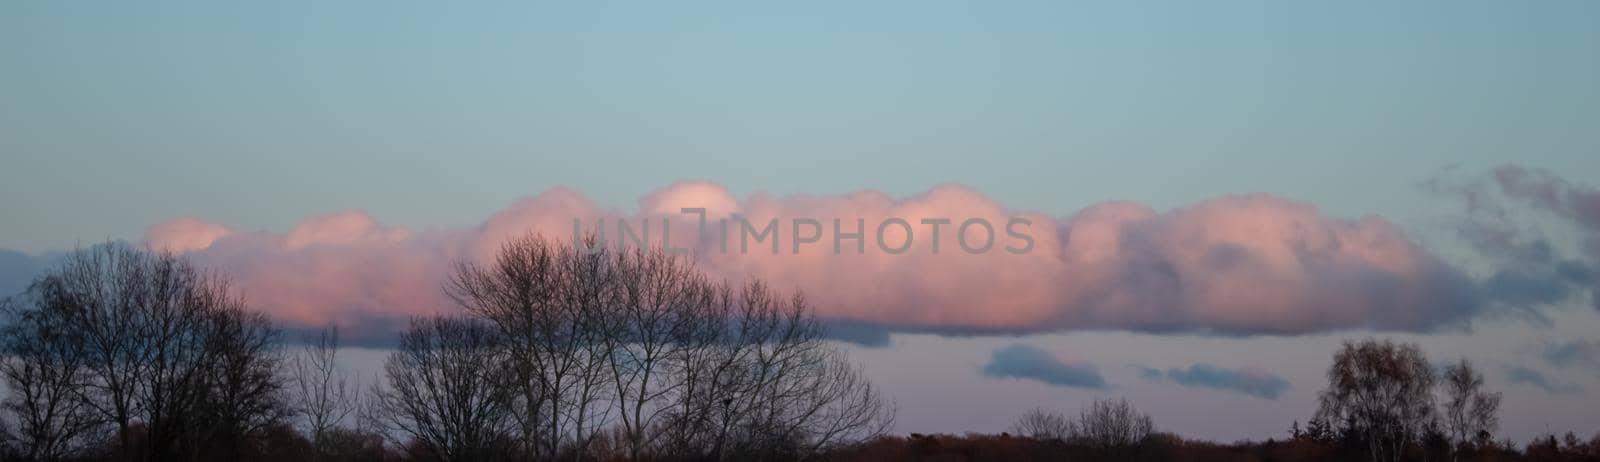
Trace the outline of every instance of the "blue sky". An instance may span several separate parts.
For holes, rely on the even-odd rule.
[[[1600,6],[1593,2],[1344,2],[1312,5],[1283,2],[808,2],[786,5],[718,2],[636,4],[503,2],[448,9],[430,2],[276,2],[247,5],[197,1],[136,3],[7,2],[0,10],[0,247],[33,256],[107,239],[141,240],[149,226],[189,215],[240,230],[286,232],[306,217],[358,208],[383,223],[415,230],[471,228],[518,199],[564,184],[604,206],[630,210],[639,198],[681,179],[710,179],[740,197],[755,193],[832,195],[871,188],[900,198],[955,181],[1013,209],[1063,216],[1106,200],[1126,199],[1164,211],[1226,194],[1261,192],[1315,205],[1331,217],[1381,215],[1445,260],[1475,262],[1441,225],[1459,205],[1416,186],[1453,165],[1470,177],[1507,162],[1546,170],[1575,183],[1600,184]],[[1035,404],[1072,409],[1090,396],[1125,393],[1180,433],[1224,439],[1270,437],[1309,415],[1321,368],[1340,337],[1373,335],[1360,330],[1285,337],[1223,337],[1092,332],[968,338],[897,334],[890,346],[856,352],[903,405],[903,431],[993,431]],[[1505,430],[1520,438],[1552,428],[1594,433],[1600,412],[1587,392],[1556,394],[1510,381],[1502,366],[1536,358],[1543,343],[1594,337],[1597,314],[1575,302],[1549,310],[1551,321],[1479,320],[1472,332],[1417,336],[1436,357],[1471,353],[1508,394]],[[988,354],[1019,342],[1096,363],[1110,388],[1088,390],[981,375]],[[1277,400],[1140,379],[1140,367],[1185,369],[1202,362],[1231,370],[1257,366],[1291,383]],[[1552,380],[1600,391],[1594,372],[1548,365]],[[1005,399],[941,405],[967,396]],[[1168,362],[1176,350],[1195,357]]]

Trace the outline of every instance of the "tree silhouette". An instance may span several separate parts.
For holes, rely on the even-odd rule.
[[[338,325],[332,325],[320,330],[315,338],[307,338],[300,352],[290,362],[292,376],[291,387],[295,409],[303,423],[313,448],[313,460],[319,460],[333,449],[329,439],[346,421],[354,416],[361,406],[359,387],[337,363],[340,346],[340,336]]]
[[[1075,423],[1062,414],[1041,408],[1034,408],[1020,416],[1010,429],[1010,432],[1024,437],[1047,441],[1066,441],[1078,433]]]
[[[65,318],[58,312],[29,309],[50,303],[42,299],[54,295],[42,282],[24,294],[21,300],[4,302],[6,326],[0,333],[0,347],[5,358],[0,364],[9,394],[4,405],[18,427],[17,437],[24,457],[31,460],[54,460],[73,454],[84,442],[82,437],[95,425],[95,417],[78,395],[78,386],[87,379],[82,368],[86,360],[81,339],[64,324]]]
[[[1444,421],[1455,449],[1463,445],[1480,445],[1492,443],[1498,421],[1497,414],[1502,395],[1483,390],[1484,380],[1482,375],[1465,358],[1445,368],[1443,376],[1447,400],[1444,405]]]
[[[1316,419],[1333,424],[1341,434],[1356,438],[1365,444],[1372,460],[1398,460],[1407,445],[1418,441],[1435,420],[1433,393],[1436,376],[1417,345],[1367,339],[1358,343],[1346,341],[1334,357],[1334,361],[1327,372],[1328,388],[1321,393]]]
[[[1125,399],[1113,400],[1095,400],[1082,413],[1075,427],[1077,431],[1075,438],[1095,449],[1112,456],[1124,456],[1156,431],[1150,416],[1139,411]]]
[[[68,456],[78,438],[97,438],[108,428],[115,440],[111,452],[121,460],[165,460],[194,457],[235,458],[247,438],[285,415],[279,394],[282,384],[277,374],[278,331],[266,317],[245,310],[243,300],[232,293],[225,279],[200,271],[176,256],[109,243],[73,252],[57,267],[37,278],[25,294],[8,308],[5,347],[11,355],[4,369],[16,391],[6,407],[21,423],[29,451],[37,459]]]
[[[509,412],[505,390],[498,385],[505,370],[499,366],[503,358],[498,338],[490,327],[472,319],[436,316],[412,319],[408,329],[402,334],[396,351],[390,354],[384,365],[385,384],[374,384],[371,403],[375,417],[385,430],[415,439],[438,460],[448,462],[493,460],[503,449],[502,444],[509,428]]]
[[[590,442],[614,423],[629,459],[648,455],[718,459],[756,455],[803,455],[882,433],[892,421],[893,409],[842,352],[828,342],[802,296],[783,297],[758,280],[736,288],[706,278],[686,257],[654,249],[579,251],[576,247],[529,234],[507,241],[491,264],[460,263],[445,290],[468,313],[494,327],[507,373],[496,381],[504,389],[519,444],[526,451],[551,460],[568,451],[576,461],[590,451]]]

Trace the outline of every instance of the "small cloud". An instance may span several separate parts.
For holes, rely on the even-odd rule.
[[[1550,343],[1546,344],[1540,355],[1547,363],[1560,368],[1565,368],[1575,366],[1584,367],[1592,369],[1600,369],[1600,341],[1579,339],[1574,341]]]
[[[1507,380],[1513,384],[1524,384],[1538,387],[1551,394],[1569,394],[1583,391],[1579,386],[1573,383],[1559,383],[1537,371],[1523,366],[1510,366],[1506,367]]]
[[[1104,379],[1094,365],[1084,360],[1058,356],[1036,347],[1022,344],[1016,344],[994,351],[989,362],[984,367],[982,372],[985,376],[997,378],[1012,378],[1034,380],[1056,386],[1095,389],[1106,389],[1107,385]]]
[[[1254,396],[1266,399],[1275,399],[1290,387],[1290,383],[1282,377],[1251,367],[1236,369],[1227,369],[1209,364],[1199,363],[1186,368],[1172,368],[1165,371],[1147,367],[1140,367],[1141,376],[1147,380],[1158,381],[1165,379],[1186,387],[1208,388]]]

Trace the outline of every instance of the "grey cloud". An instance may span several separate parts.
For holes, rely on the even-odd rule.
[[[1507,380],[1512,384],[1521,384],[1533,386],[1552,394],[1568,394],[1582,392],[1581,388],[1576,384],[1568,382],[1558,382],[1538,371],[1522,366],[1507,366],[1506,371]]]
[[[1592,369],[1600,370],[1600,341],[1580,339],[1572,341],[1547,343],[1540,355],[1546,362],[1557,367],[1565,368],[1574,366],[1585,367]]]
[[[1506,195],[1522,199],[1534,205],[1568,218],[1586,229],[1593,231],[1600,231],[1600,191],[1589,185],[1573,183],[1547,171],[1510,165],[1497,168],[1494,172],[1494,178]]]
[[[397,348],[399,340],[397,334],[405,329],[408,319],[402,319],[386,316],[367,315],[339,323],[339,341],[343,347],[386,349]],[[301,345],[314,342],[325,327],[305,326],[293,324],[279,324],[283,331],[283,340],[290,345]]]
[[[1173,368],[1163,371],[1153,368],[1141,367],[1141,376],[1148,380],[1158,381],[1165,380],[1187,387],[1207,388],[1248,395],[1268,399],[1276,399],[1285,391],[1290,388],[1290,383],[1280,376],[1252,368],[1228,369],[1205,363],[1198,363],[1186,368]]]
[[[1457,234],[1491,264],[1490,276],[1478,281],[1475,298],[1500,310],[1541,318],[1538,307],[1580,301],[1585,297],[1593,308],[1600,309],[1600,248],[1600,190],[1588,185],[1570,182],[1550,172],[1506,164],[1485,175],[1462,178],[1437,177],[1424,183],[1425,187],[1437,193],[1455,197],[1464,205],[1465,213],[1456,224]],[[1540,212],[1579,236],[1578,251],[1562,252],[1535,220],[1527,220],[1529,211]]]
[[[1033,380],[1056,386],[1095,389],[1106,389],[1107,385],[1097,368],[1092,364],[1085,361],[1081,362],[1063,360],[1039,348],[1022,344],[1015,344],[994,351],[989,362],[982,368],[982,373],[987,377]]]

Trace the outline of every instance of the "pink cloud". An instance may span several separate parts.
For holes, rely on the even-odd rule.
[[[228,227],[203,221],[192,217],[182,217],[152,226],[147,230],[145,239],[146,245],[153,249],[177,252],[184,252],[207,249],[218,239],[233,233]]]
[[[560,187],[515,203],[474,228],[417,233],[382,225],[364,213],[352,211],[310,218],[285,234],[232,232],[223,226],[186,218],[153,226],[145,243],[184,252],[231,275],[256,305],[294,324],[353,323],[453,310],[439,288],[454,261],[488,259],[505,238],[527,232],[570,240],[575,218],[589,231],[604,219],[606,238],[617,242],[616,219],[626,219],[637,234],[647,222],[651,241],[659,245],[666,220],[671,245],[693,248],[699,265],[712,276],[731,279],[762,278],[783,289],[802,289],[825,319],[897,329],[961,332],[1019,332],[1080,329],[1178,330],[1235,333],[1299,333],[1358,327],[1418,330],[1458,320],[1471,310],[1463,278],[1380,217],[1341,219],[1324,216],[1313,206],[1265,195],[1222,196],[1163,213],[1131,202],[1102,203],[1064,217],[1010,209],[970,188],[947,184],[900,199],[873,190],[833,196],[772,196],[758,193],[740,200],[713,182],[680,182],[646,195],[633,214],[601,209],[578,192]],[[730,225],[726,254],[715,238],[718,219],[741,217],[758,227],[778,218],[779,252],[772,255],[770,242],[753,243],[741,254],[738,225]],[[982,255],[963,252],[956,230],[969,218],[983,218],[995,228],[993,247]],[[897,255],[879,250],[877,226],[898,216],[912,227],[910,250]],[[1032,251],[1018,255],[1004,250],[1025,244],[1007,233],[1007,222],[1017,217],[1032,223],[1015,229],[1032,237]],[[704,207],[710,236],[698,240],[699,215],[680,213],[684,207]],[[901,246],[907,236],[901,227],[886,226],[883,235],[887,247]],[[835,219],[842,233],[854,233],[861,220],[862,239],[840,239],[841,254],[834,254]],[[925,218],[948,218],[935,243]],[[796,229],[819,240],[793,249]],[[968,230],[968,243],[981,244],[983,232],[976,225]],[[796,218],[816,218],[817,226],[795,223]]]

